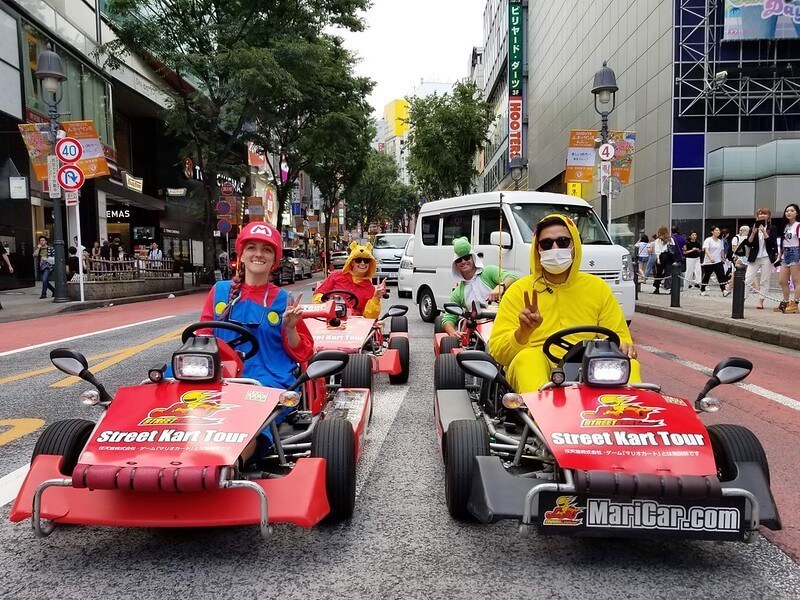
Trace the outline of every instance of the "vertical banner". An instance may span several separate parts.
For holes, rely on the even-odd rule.
[[[633,155],[635,147],[635,132],[631,131],[611,131],[609,134],[609,141],[613,143],[615,148],[615,152],[614,157],[611,162],[611,175],[619,178],[621,184],[626,185],[630,183],[631,168],[633,160]]]
[[[250,221],[264,221],[265,212],[264,207],[263,198],[256,196],[248,196],[247,201]]]
[[[82,151],[82,158],[76,163],[87,179],[110,175],[103,148],[96,130],[92,121],[68,121],[59,124],[67,136],[77,139],[81,145]],[[50,125],[46,123],[30,123],[17,125],[28,151],[35,176],[38,181],[43,181],[48,178],[47,155],[53,153],[53,145],[49,138]]]
[[[509,149],[509,163],[514,157],[523,157],[523,121],[524,107],[523,84],[524,41],[523,10],[522,0],[509,0],[508,65],[509,86],[508,115]]]
[[[594,175],[596,150],[595,146],[595,139],[599,137],[599,132],[595,130],[571,130],[567,158],[565,177],[566,182],[592,183]],[[614,145],[615,153],[611,163],[611,175],[618,177],[623,185],[628,185],[631,180],[631,169],[635,147],[635,139],[636,135],[634,131],[609,131],[608,140]]]

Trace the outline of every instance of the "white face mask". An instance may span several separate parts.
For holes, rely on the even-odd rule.
[[[572,249],[570,248],[563,249],[559,248],[552,248],[551,250],[540,250],[540,262],[543,268],[550,273],[555,274],[560,274],[569,269],[573,262]]]

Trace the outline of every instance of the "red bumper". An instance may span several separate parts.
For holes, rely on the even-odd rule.
[[[219,489],[187,493],[143,492],[80,489],[71,487],[49,487],[42,495],[42,517],[60,523],[105,526],[138,527],[199,527],[236,526],[260,523],[259,496],[250,489]],[[264,489],[268,500],[268,518],[270,523],[286,522],[305,527],[314,526],[330,512],[325,485],[325,460],[320,458],[300,458],[291,472],[285,477],[254,482]],[[35,459],[11,511],[10,520],[16,522],[31,517],[33,495],[39,484],[46,480],[65,477],[59,471],[60,456],[41,455]]]

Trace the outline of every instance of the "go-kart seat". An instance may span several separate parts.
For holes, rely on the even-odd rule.
[[[123,467],[111,465],[98,465],[78,464],[73,471],[72,478],[73,487],[78,488],[113,490],[123,490],[143,492],[193,492],[220,488],[220,466],[158,467]]]

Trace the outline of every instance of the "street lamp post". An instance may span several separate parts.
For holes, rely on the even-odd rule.
[[[62,116],[58,111],[58,105],[62,98],[61,84],[68,78],[64,75],[60,57],[53,51],[52,46],[49,42],[47,48],[38,55],[35,76],[40,83],[42,101],[47,105],[50,122],[50,140],[53,145],[53,154],[55,154],[55,145],[58,140],[59,125],[57,119]],[[53,302],[58,303],[68,302],[66,283],[65,248],[63,231],[62,202],[60,193],[55,193],[51,188],[50,192],[54,214],[54,238],[53,243],[55,255],[55,294]],[[48,96],[53,96],[51,101]]]
[[[601,143],[604,144],[608,142],[608,115],[614,110],[616,102],[615,95],[618,89],[614,72],[604,60],[602,67],[595,74],[593,87],[591,91],[594,96],[594,106],[595,110],[601,117]],[[606,227],[609,227],[608,191],[604,183],[601,187],[601,220]],[[611,101],[611,108],[607,110],[607,106]],[[600,108],[597,107],[599,102]]]

